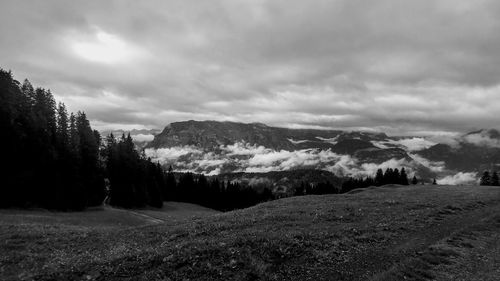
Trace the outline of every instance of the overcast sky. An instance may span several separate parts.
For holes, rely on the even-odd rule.
[[[186,120],[229,120],[292,127],[310,127],[383,130],[391,134],[419,134],[433,132],[462,132],[478,128],[500,128],[500,1],[466,0],[400,0],[292,1],[288,0],[164,1],[51,1],[0,0],[0,67],[12,70],[18,81],[28,77],[34,85],[48,88],[72,110],[84,110],[98,129],[162,128],[170,122]]]

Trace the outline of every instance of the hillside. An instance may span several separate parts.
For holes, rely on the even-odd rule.
[[[354,190],[350,194],[294,197],[261,204],[252,208],[199,218],[187,218],[172,224],[157,223],[153,225],[102,230],[96,228],[72,227],[41,221],[37,223],[35,218],[28,222],[5,220],[5,213],[1,213],[1,232],[0,260],[2,264],[0,275],[1,280],[136,280],[418,280],[458,280],[494,280],[499,276],[498,267],[500,240],[500,188],[469,186],[421,186],[415,187],[385,186],[363,190]]]
[[[296,129],[273,127],[258,123],[245,123],[189,120],[182,122],[171,123],[146,146],[145,152],[147,156],[167,166],[172,165],[175,171],[188,171],[212,175],[238,172],[257,173],[303,169],[317,169],[329,171],[339,176],[373,176],[378,168],[399,168],[404,167],[413,175],[430,182],[435,178],[449,184],[470,184],[475,182],[477,174],[487,169],[495,169],[500,161],[500,143],[499,132],[494,130],[481,130],[457,136],[439,137],[405,137],[389,136],[383,133],[330,130]],[[468,175],[458,180],[455,176],[461,173]]]
[[[379,165],[394,159],[405,162],[400,164],[410,165],[418,169],[427,169],[423,165],[415,161],[399,142],[382,133],[363,132],[332,130],[294,129],[274,127],[259,123],[246,123],[191,120],[171,123],[147,145],[145,150],[146,154],[154,160],[166,165],[172,165],[177,171],[190,171],[212,175],[216,174],[238,172],[247,172],[252,173],[298,169],[321,169],[340,174],[364,173],[369,174],[374,171],[368,171],[361,164]]]

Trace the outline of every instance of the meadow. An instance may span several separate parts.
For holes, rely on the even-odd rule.
[[[189,204],[168,202],[163,209],[126,210],[110,208],[98,208],[80,212],[67,213],[38,210],[0,210],[0,280],[7,280],[438,280],[498,280],[500,273],[500,188],[484,186],[405,186],[391,185],[354,190],[346,194],[301,196],[276,200],[245,209],[224,213]]]

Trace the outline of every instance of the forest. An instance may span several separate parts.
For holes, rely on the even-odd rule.
[[[103,138],[97,130],[93,130],[85,113],[81,111],[69,114],[64,103],[57,103],[50,91],[39,87],[35,88],[27,79],[21,83],[15,80],[11,72],[0,69],[0,129],[3,133],[0,145],[4,148],[2,178],[0,193],[0,207],[19,207],[24,208],[37,207],[61,210],[80,210],[105,203],[124,208],[138,208],[149,206],[160,208],[164,201],[181,201],[194,203],[222,211],[248,207],[258,203],[275,199],[272,185],[266,186],[257,191],[250,186],[243,186],[237,181],[221,181],[216,177],[210,177],[189,173],[174,173],[171,167],[167,171],[158,163],[153,162],[136,149],[130,134],[116,137],[111,134]],[[328,182],[311,183],[303,182],[294,188],[293,196],[312,194],[325,194],[344,193],[356,188],[394,184],[408,185],[409,181],[405,169],[396,169],[378,170],[374,178],[347,178],[340,187]],[[417,178],[413,177],[411,184],[418,184]],[[496,172],[492,178],[498,182]]]
[[[98,131],[92,129],[85,112],[68,113],[64,103],[57,103],[51,91],[39,87],[35,88],[27,79],[21,83],[14,79],[12,72],[0,69],[0,128],[3,136],[0,140],[1,147],[5,148],[2,159],[5,167],[2,171],[2,183],[0,187],[0,207],[43,208],[61,210],[81,210],[87,207],[101,205],[105,202],[111,205],[126,208],[138,208],[148,206],[161,207],[164,201],[173,200],[196,203],[220,210],[229,210],[246,207],[272,199],[272,194],[269,189],[259,193],[248,187],[243,187],[235,182],[220,182],[216,179],[209,181],[205,176],[188,173],[175,176],[172,170],[165,171],[159,163],[154,163],[137,150],[130,135],[123,135],[117,138],[111,134],[103,139]]]
[[[50,90],[33,86],[27,79],[22,83],[16,81],[10,71],[0,70],[0,129],[2,133],[0,144],[4,149],[3,157],[2,182],[0,190],[0,207],[38,207],[63,210],[80,210],[90,206],[101,205],[107,195],[107,191],[111,190],[114,205],[126,207],[152,205],[161,206],[160,186],[163,182],[163,169],[137,153],[133,146],[130,136],[115,140],[111,135],[105,147],[99,133],[92,129],[85,112],[68,113],[64,103],[57,104]]]

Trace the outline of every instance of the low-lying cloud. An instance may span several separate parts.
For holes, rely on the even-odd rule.
[[[476,184],[477,182],[477,173],[473,172],[459,172],[459,173],[452,175],[446,176],[443,178],[437,180],[437,183],[441,185],[457,185],[472,184]]]
[[[155,161],[165,164],[171,164],[175,161],[177,161],[180,157],[192,154],[199,155],[205,154],[200,150],[193,146],[177,146],[179,147],[174,147],[155,149],[146,149],[145,152],[146,156],[151,157]]]
[[[477,133],[471,134],[469,134],[463,137],[464,141],[468,143],[477,145],[478,146],[483,146],[487,147],[500,148],[500,139],[491,137],[489,132],[484,130]]]
[[[390,139],[383,141],[371,141],[375,146],[381,148],[387,148],[396,146],[412,152],[414,151],[418,151],[426,149],[438,143],[423,137],[414,137],[412,138]]]
[[[149,142],[153,140],[155,136],[151,134],[138,134],[136,135],[131,135],[131,136],[134,141],[141,142]]]
[[[204,151],[193,146],[184,146],[156,149],[145,149],[146,156],[165,165],[172,165],[179,171],[188,171],[208,174],[212,175],[227,172],[246,172],[250,173],[291,170],[301,168],[323,169],[339,175],[362,177],[374,176],[377,169],[398,168],[406,167],[408,175],[413,175],[414,171],[420,166],[428,167],[432,172],[441,172],[445,169],[443,162],[433,162],[417,155],[412,155],[413,160],[401,159],[390,159],[382,163],[362,163],[354,157],[335,153],[330,150],[306,149],[292,151],[284,150],[275,150],[242,142],[226,146],[222,145],[214,151]]]

